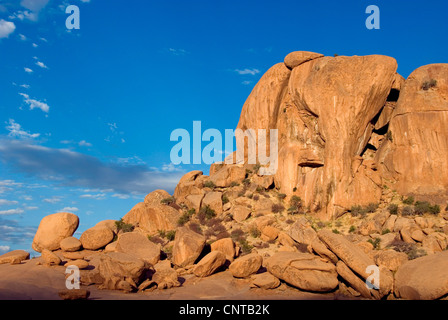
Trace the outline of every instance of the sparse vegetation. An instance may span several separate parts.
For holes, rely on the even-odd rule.
[[[406,206],[402,208],[401,212],[402,216],[411,216],[415,215],[415,211],[413,207],[411,206]]]
[[[405,199],[402,200],[403,204],[409,205],[413,205],[415,200],[414,201],[414,197],[412,196],[410,196]]]
[[[379,249],[379,247],[381,240],[380,238],[376,238],[374,239],[369,239],[368,242],[372,244],[374,249],[377,249],[375,250]]]
[[[246,178],[242,181],[243,185],[247,186],[250,185],[250,179]]]
[[[229,197],[228,199],[227,195],[223,195],[222,198],[222,204],[225,204],[229,202]]]
[[[396,204],[391,204],[388,206],[388,210],[390,214],[397,215],[398,213],[398,205]]]
[[[215,211],[208,205],[202,207],[197,215],[198,218],[201,224],[205,224],[206,220],[209,220],[215,217],[216,215]]]
[[[249,233],[253,238],[257,238],[261,236],[261,233],[258,228],[254,225],[249,229]]]
[[[188,211],[183,213],[181,217],[178,219],[177,224],[180,226],[182,226],[186,224],[196,212],[197,211],[193,208],[189,210]]]
[[[393,142],[393,138],[391,130],[390,132],[389,130],[386,134],[386,139],[390,141],[391,142]]]
[[[425,90],[426,91],[437,86],[437,80],[433,79],[429,79],[431,80],[424,81],[421,87],[421,89]]]
[[[202,229],[200,225],[198,223],[194,222],[190,222],[188,225],[189,229],[199,234],[202,234]]]
[[[132,224],[128,224],[124,222],[122,218],[120,220],[116,221],[115,222],[116,228],[117,226],[117,231],[120,232],[120,231],[123,233],[131,232],[134,230],[134,226]]]
[[[401,240],[397,239],[396,239],[391,243],[390,247],[394,249],[395,251],[407,253],[409,260],[411,260],[427,255],[426,251],[424,249],[418,248],[415,244],[411,243],[407,243]]]
[[[214,189],[216,186],[214,182],[209,180],[205,182],[204,182],[203,186],[206,188],[209,188]]]
[[[271,208],[271,211],[274,213],[279,213],[284,211],[285,207],[281,204],[273,204]]]
[[[352,233],[356,231],[356,227],[352,225],[351,227],[350,225],[349,233]]]
[[[154,243],[164,245],[165,243],[165,241],[161,238],[158,236],[148,236],[148,240],[149,240]]]
[[[302,199],[299,197],[295,195],[293,195],[290,200],[289,205],[290,203],[290,207],[288,209],[288,213],[291,214],[296,214],[303,213],[303,208]]]
[[[168,231],[166,234],[166,239],[170,241],[173,241],[175,237],[176,231],[174,230],[170,230],[172,231]]]
[[[284,200],[285,199],[287,195],[283,193],[279,193],[278,195],[277,193],[277,197],[281,200]]]
[[[171,197],[165,198],[161,200],[161,203],[166,205],[170,205],[174,203],[175,203],[175,199],[172,195]]]
[[[335,229],[333,229],[332,232],[336,234],[340,234],[339,230]]]
[[[233,180],[230,184],[230,187],[235,187],[240,185],[238,182],[234,181]]]
[[[367,210],[361,206],[359,205],[355,205],[357,206],[352,206],[350,212],[353,217],[359,217],[363,218],[367,214]]]
[[[370,203],[366,206],[365,210],[369,213],[372,213],[376,211],[378,209],[379,205],[376,203]]]
[[[383,230],[382,231],[382,235],[383,235],[387,234],[391,232],[389,229],[385,229]]]

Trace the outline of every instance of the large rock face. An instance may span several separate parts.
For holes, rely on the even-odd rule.
[[[177,229],[174,242],[173,251],[172,263],[178,266],[183,267],[193,264],[200,255],[205,245],[206,239],[205,237],[191,230],[187,227],[182,227]]]
[[[78,227],[79,223],[79,218],[75,215],[71,213],[55,213],[47,216],[42,219],[40,223],[37,231],[34,238],[32,245],[33,250],[41,253],[43,248],[52,251],[56,250],[60,248],[60,242],[67,237],[71,237]]]
[[[343,213],[353,205],[376,202],[380,199],[382,182],[377,170],[376,163],[371,159],[364,156],[368,144],[374,134],[375,126],[393,86],[399,87],[400,78],[396,74],[397,64],[394,58],[377,55],[357,57],[322,57],[318,54],[294,52],[295,56],[311,57],[305,59],[292,69],[293,65],[277,64],[266,73],[255,87],[244,105],[237,129],[278,129],[278,169],[275,175],[275,185],[282,193],[299,195],[311,209],[324,219],[330,219]],[[387,124],[389,116],[383,116],[382,121]]]
[[[433,64],[418,68],[407,79],[401,93],[389,127],[389,138],[379,151],[377,155],[377,161],[381,164],[380,168],[382,173],[385,177],[392,178],[398,181],[396,187],[398,192],[405,195],[414,195],[421,199],[445,204],[448,197],[448,131],[447,127],[448,119],[448,64]]]
[[[395,294],[403,299],[420,300],[430,300],[437,299],[448,294],[448,251],[443,252],[415,259],[405,263],[398,270],[395,276]]]
[[[154,266],[160,259],[160,245],[156,244],[152,242],[144,235],[140,233],[134,232],[130,232],[128,233],[124,233],[119,236],[117,241],[116,250],[118,252],[126,253],[134,256]]]

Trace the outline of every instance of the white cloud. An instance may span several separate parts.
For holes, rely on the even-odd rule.
[[[39,39],[44,42],[48,42],[49,41],[45,38],[42,37],[40,38]]]
[[[37,63],[36,61],[36,65],[42,68],[47,69],[49,68],[42,62],[38,61]]]
[[[55,197],[43,199],[42,201],[48,203],[54,204],[60,202],[61,200],[61,198],[60,197],[56,197],[55,195]]]
[[[27,37],[25,35],[21,34],[19,34],[20,40],[25,41],[27,40]]]
[[[19,203],[16,201],[12,201],[4,199],[0,199],[0,206],[4,206],[15,205]]]
[[[2,246],[4,245],[0,246],[0,253],[4,253],[10,251],[10,246]]]
[[[38,207],[34,206],[27,206],[23,208],[27,211],[28,211],[40,209]]]
[[[27,69],[25,66],[24,71],[28,73],[32,73],[34,71],[32,69],[28,68]]]
[[[251,81],[245,80],[247,81],[243,81],[242,84],[245,85],[249,85],[253,82]]]
[[[31,11],[24,11],[24,14],[26,18],[32,21],[36,21],[38,20],[39,12],[48,4],[49,0],[22,0],[20,3],[21,6]]]
[[[92,144],[84,140],[81,141],[77,144],[82,147],[91,147],[92,145]]]
[[[9,119],[8,126],[7,125],[5,129],[9,131],[8,136],[13,137],[29,139],[33,139],[38,137],[41,135],[38,133],[32,134],[23,130],[20,124],[16,123],[14,119]]]
[[[106,196],[106,194],[104,193],[101,193],[97,194],[88,194],[80,195],[80,198],[90,199],[99,200],[104,200]]]
[[[28,94],[20,93],[19,94],[24,97],[24,102],[28,104],[30,109],[31,110],[36,109],[36,108],[41,110],[46,113],[48,113],[50,108],[50,106],[46,103],[34,99],[30,99]]]
[[[169,48],[168,51],[170,53],[177,56],[184,55],[188,53],[187,51],[183,49],[179,49]]]
[[[2,19],[0,21],[0,39],[3,38],[8,38],[11,33],[13,33],[16,28],[15,24],[14,23],[9,21],[4,21],[6,20]]]
[[[81,0],[81,2],[86,3],[90,3],[90,0]]]
[[[30,88],[30,85],[27,84],[23,84],[19,86],[26,89],[28,89]]]
[[[34,43],[31,45],[35,48],[37,48],[39,46],[35,43]]]
[[[179,172],[183,171],[183,169],[179,167],[177,167],[172,163],[168,163],[170,164],[164,164],[162,167],[162,171],[167,172]]]
[[[120,199],[129,199],[130,197],[129,195],[125,194],[113,194],[112,197]]]
[[[251,75],[255,75],[261,72],[257,69],[249,69],[247,68],[242,70],[238,69],[235,69],[234,71],[241,75],[246,75],[250,74]]]
[[[23,213],[25,211],[22,209],[18,209],[18,208],[16,209],[12,209],[0,211],[0,215],[14,215]]]
[[[75,207],[65,207],[62,209],[58,211],[61,212],[67,212],[72,213],[70,212],[75,212],[79,211],[79,209]]]

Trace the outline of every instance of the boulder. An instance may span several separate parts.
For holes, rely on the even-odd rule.
[[[138,284],[144,275],[144,271],[146,270],[146,265],[142,260],[128,254],[119,252],[109,252],[111,253],[101,254],[98,268],[100,276],[102,277],[104,281],[100,288],[103,289],[116,290],[120,289],[122,285],[120,282],[126,279],[128,279],[136,284]]]
[[[161,205],[162,200],[166,199],[171,197],[171,196],[167,191],[163,190],[155,190],[147,195],[144,200],[144,203],[151,207],[156,207]]]
[[[408,257],[406,253],[402,252],[398,252],[394,250],[380,250],[375,256],[374,258],[375,262],[378,266],[383,266],[393,272],[397,271],[399,267],[403,264],[408,261]]]
[[[204,197],[204,194],[193,194],[191,195],[187,195],[185,199],[185,204],[186,204],[188,208],[192,208],[196,210],[198,213],[201,207],[202,201]]]
[[[30,254],[27,252],[23,250],[13,250],[0,256],[0,264],[5,264],[9,263],[12,264],[16,264],[20,263],[25,260],[27,260],[30,258]]]
[[[156,233],[160,230],[168,231],[173,230],[177,227],[177,222],[181,214],[180,215],[179,211],[168,205],[161,204],[156,206],[151,206],[145,202],[141,202],[136,205],[123,217],[123,221],[126,223],[135,225],[144,231],[154,235]]]
[[[426,200],[444,205],[448,199],[446,188],[448,184],[448,168],[445,163],[448,156],[448,132],[445,127],[448,117],[448,64],[431,64],[419,68],[412,72],[407,79],[401,92],[389,126],[389,133],[390,137],[377,153],[376,158],[381,174],[386,178],[398,181],[394,187],[399,194],[405,195],[412,194],[419,200]]]
[[[76,238],[72,237],[68,237],[62,240],[61,239],[60,246],[61,250],[67,252],[73,252],[78,251],[80,250],[82,246],[81,241]]]
[[[151,265],[155,265],[160,259],[160,254],[161,250],[160,245],[156,244],[152,242],[144,235],[140,233],[134,232],[129,232],[121,234],[116,242],[117,243],[115,249],[118,252],[126,253],[142,260],[146,262]]]
[[[41,256],[45,265],[48,266],[56,265],[60,265],[62,261],[61,261],[60,257],[51,251],[46,249],[42,249]]]
[[[262,233],[262,237],[265,238],[266,241],[272,241],[276,239],[278,237],[280,230],[274,227],[270,226],[267,226],[263,228],[261,232]]]
[[[251,213],[251,210],[245,206],[239,205],[235,205],[232,210],[232,215],[234,220],[238,222],[241,222],[247,219]]]
[[[194,263],[200,255],[205,245],[206,239],[203,235],[198,234],[187,227],[182,227],[177,229],[174,241],[172,261],[173,264],[178,266],[183,267],[194,264]]]
[[[309,245],[317,238],[317,234],[315,230],[311,227],[311,225],[307,219],[302,217],[293,224],[292,224],[288,230],[288,232],[289,236],[297,242],[302,244]]]
[[[322,54],[305,51],[297,51],[289,53],[285,58],[284,61],[285,66],[291,70],[300,65],[304,63],[325,56]]]
[[[89,267],[89,263],[88,262],[84,260],[78,259],[79,260],[70,261],[65,264],[64,267],[72,266],[76,266],[77,267],[81,270],[86,269]]]
[[[212,251],[208,254],[197,263],[193,269],[193,273],[198,277],[206,277],[214,273],[218,269],[224,265],[226,261],[226,255],[220,251]]]
[[[236,254],[234,241],[230,238],[225,238],[217,240],[210,245],[212,253],[214,251],[218,251],[222,252],[225,256],[227,260],[231,262],[233,261]]]
[[[232,275],[237,278],[245,278],[255,273],[259,270],[262,265],[263,259],[258,253],[252,253],[247,255],[239,257],[232,262],[229,267],[229,270]]]
[[[79,223],[79,218],[75,215],[71,213],[57,213],[46,216],[42,219],[40,223],[37,231],[33,240],[32,247],[36,252],[42,252],[42,249],[47,249],[51,251],[54,251],[60,248],[60,242],[67,237],[71,237],[78,227]]]
[[[214,183],[218,187],[229,187],[233,182],[240,183],[244,180],[246,175],[246,171],[244,167],[237,165],[225,165],[215,173],[210,176],[209,180]]]
[[[351,287],[361,294],[362,297],[367,298],[372,298],[371,291],[371,290],[375,290],[374,289],[370,289],[366,286],[366,282],[362,280],[357,276],[354,274],[352,270],[351,271],[344,262],[340,261],[338,261],[336,265],[336,269],[338,274],[346,281],[350,284]]]
[[[172,266],[167,266],[159,263],[155,265],[155,272],[153,276],[152,277],[152,281],[156,283],[159,290],[160,289],[168,289],[174,287],[178,287],[182,284],[180,284],[177,271],[172,268],[170,267]]]
[[[118,233],[118,228],[116,222],[118,221],[109,219],[110,220],[104,220],[99,222],[94,226],[104,226],[110,229],[116,234]]]
[[[325,292],[330,291],[336,288],[338,284],[337,272],[335,266],[312,254],[295,252],[278,252],[266,260],[266,267],[269,272],[278,278],[302,290],[317,292]]]
[[[280,286],[281,283],[279,279],[268,272],[263,272],[265,273],[256,274],[251,277],[253,285],[259,288],[266,289],[274,289]]]
[[[341,260],[351,269],[359,276],[363,279],[366,280],[369,275],[366,269],[370,266],[375,265],[374,261],[363,251],[357,246],[351,242],[347,240],[345,236],[331,232],[330,230],[322,229],[317,233],[320,240]]]
[[[104,226],[95,226],[83,232],[80,238],[80,242],[82,243],[83,248],[90,250],[97,250],[106,246],[112,241],[114,237],[114,233],[108,228]]]
[[[398,268],[398,270],[395,276],[395,295],[404,299],[415,300],[433,300],[445,296],[448,292],[448,268],[446,267],[448,264],[448,251],[438,253],[418,258],[407,262]]]
[[[222,213],[223,211],[222,197],[222,193],[220,192],[209,192],[203,197],[201,206],[203,207],[208,206],[218,215]]]

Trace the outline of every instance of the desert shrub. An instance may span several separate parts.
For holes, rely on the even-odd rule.
[[[356,227],[352,225],[351,227],[350,225],[349,233],[352,233],[356,231]]]
[[[170,230],[172,231],[168,231],[166,234],[166,239],[170,241],[173,241],[175,237],[176,231],[174,230]]]
[[[254,194],[250,193],[252,194],[250,194],[247,196],[249,199],[253,199],[254,198]],[[259,198],[258,195],[257,198]]]
[[[414,210],[416,215],[422,215],[425,213],[426,213],[430,212],[431,208],[431,206],[429,202],[425,201],[416,201],[414,206]]]
[[[391,204],[388,206],[388,210],[390,214],[397,215],[398,213],[398,205],[396,204]]]
[[[258,201],[259,199],[259,195],[253,195],[253,200]]]
[[[182,215],[178,220],[177,223],[179,226],[182,226],[186,224],[196,212],[197,211],[193,208],[184,213]]]
[[[413,205],[415,200],[414,201],[414,197],[412,196],[410,196],[408,197],[402,201],[404,204],[409,205]]]
[[[200,225],[198,223],[194,222],[190,222],[188,225],[189,229],[199,234],[202,234],[202,229]]]
[[[410,206],[404,206],[406,207],[402,208],[401,212],[402,216],[411,216],[415,215],[415,212],[414,207]]]
[[[249,175],[253,173],[253,171],[249,169],[246,169],[246,175]]]
[[[124,233],[131,232],[134,230],[134,226],[132,224],[128,224],[124,222],[122,218],[118,221],[115,221],[115,224],[117,228],[117,232],[121,232],[120,231]]]
[[[259,170],[261,166],[260,164],[256,164],[256,166],[255,164],[253,168],[252,168],[254,173],[258,173]]]
[[[165,238],[166,236],[166,231],[164,230],[158,230],[159,235],[161,238]]]
[[[439,205],[432,205],[430,208],[429,214],[430,213],[436,215],[440,213],[441,210]]]
[[[383,235],[387,234],[391,232],[389,229],[385,229],[383,230],[382,231],[382,235]]]
[[[174,203],[175,203],[175,199],[172,195],[171,197],[165,198],[161,200],[161,203],[166,205],[170,205]]]
[[[222,231],[224,232],[221,232],[216,235],[216,239],[218,240],[220,239],[229,238],[230,236],[230,234],[226,231]]]
[[[246,239],[244,238],[245,234],[244,231],[243,231],[240,229],[234,229],[230,234],[231,238],[235,241],[238,241],[242,239]]]
[[[278,213],[283,212],[285,208],[284,207],[283,205],[279,204],[273,204],[271,208],[271,211],[274,213]]]
[[[148,236],[148,239],[152,242],[156,244],[160,244],[162,245],[166,242],[163,239],[158,236]]]
[[[256,192],[260,193],[265,191],[264,188],[260,187],[262,186],[257,186],[256,191]]]
[[[203,186],[206,188],[210,188],[212,189],[216,187],[216,186],[213,181],[207,180],[209,181],[204,182]]]
[[[208,205],[202,207],[199,212],[197,216],[201,224],[205,224],[206,221],[211,219],[215,217],[216,215],[215,211]]]
[[[241,185],[238,183],[239,182],[233,181],[230,183],[230,187],[233,187]]]
[[[433,79],[425,81],[424,81],[421,87],[421,89],[425,90],[425,91],[437,86],[437,80]]]
[[[261,236],[261,233],[255,225],[253,226],[251,226],[250,230],[249,228],[249,233],[253,238],[257,238]]]
[[[366,206],[365,210],[369,213],[372,213],[376,211],[378,209],[379,205],[376,203],[370,203]]]
[[[243,185],[247,186],[250,185],[250,180],[247,178],[242,181]]]
[[[294,220],[290,219],[288,219],[284,222],[287,224],[290,224],[294,223]]]
[[[332,232],[336,234],[340,234],[339,230],[337,229],[333,229]]]
[[[407,243],[401,240],[397,239],[395,239],[390,245],[390,247],[399,252],[403,252],[407,254],[410,261],[411,260],[416,259],[416,258],[424,256],[427,254],[425,250],[417,247],[416,244],[412,243]]]
[[[281,200],[282,200],[286,198],[286,194],[282,193],[280,193],[276,196]]]
[[[293,192],[296,192],[297,191],[297,187],[294,187],[293,190]]]
[[[359,205],[355,205],[357,206],[352,206],[350,212],[353,217],[365,217],[366,213],[367,215],[367,210],[361,206]]]
[[[393,142],[393,138],[391,130],[390,132],[389,130],[386,134],[386,139],[392,142]]]
[[[254,243],[254,247],[258,249],[268,248],[269,246],[269,244],[265,242],[261,242],[263,243],[255,244]]]
[[[222,203],[225,204],[229,202],[229,198],[225,195],[223,195],[222,198]]]
[[[295,195],[293,195],[290,200],[290,206],[301,206],[302,204],[302,199],[299,197]]]
[[[379,245],[381,241],[381,239],[380,238],[377,238],[373,239],[369,239],[368,242],[372,244],[374,249],[379,249]]]
[[[303,206],[302,199],[299,197],[295,195],[293,195],[290,200],[289,202],[290,206],[288,209],[288,213],[291,214],[296,214],[303,213]]]
[[[240,246],[242,253],[247,254],[251,252],[253,248],[253,246],[249,244],[247,240],[245,239],[242,240],[238,242]]]

